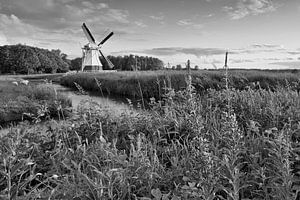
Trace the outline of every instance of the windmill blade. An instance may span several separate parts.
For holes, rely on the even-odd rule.
[[[98,45],[99,46],[105,43],[114,33],[112,32],[104,38]]]
[[[83,23],[82,26],[83,31],[85,34],[89,42],[95,44],[95,40],[90,31],[87,27],[85,23]]]
[[[108,65],[110,69],[114,68],[114,66],[112,62],[105,56],[104,55],[101,51],[100,49],[99,51],[100,53],[103,58],[104,58]]]
[[[211,63],[214,68],[217,69],[218,69],[217,65],[215,63]]]

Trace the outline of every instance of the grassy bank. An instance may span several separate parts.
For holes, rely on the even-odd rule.
[[[89,100],[81,104],[75,117],[66,121],[65,124],[49,123],[47,131],[34,130],[30,131],[21,125],[12,129],[10,133],[1,139],[0,180],[0,195],[13,199],[19,196],[29,199],[39,198],[46,199],[168,199],[201,199],[205,200],[224,199],[229,200],[252,199],[258,200],[263,199],[284,200],[299,199],[299,144],[300,96],[298,92],[289,87],[275,91],[260,89],[234,90],[209,90],[205,96],[197,95],[189,78],[186,78],[186,89],[176,93],[172,88],[167,89],[166,95],[162,102],[156,102],[152,99],[152,109],[137,115],[126,113],[117,118],[113,116],[96,103]]]
[[[49,85],[40,86],[32,85],[15,85],[10,81],[0,81],[0,125],[6,125],[12,122],[16,122],[24,120],[34,120],[39,116],[43,115],[43,118],[50,117],[57,117],[60,110],[62,110],[67,107],[71,106],[71,101],[65,97],[61,95],[56,93],[53,88]]]
[[[75,82],[82,86],[84,90],[91,91],[97,91],[115,95],[139,99],[143,96],[146,99],[153,97],[159,100],[164,92],[164,88],[170,86],[177,91],[186,87],[185,76],[187,72],[183,71],[150,71],[128,72],[106,73],[78,73],[66,76],[61,78],[61,84],[65,86],[75,88]],[[299,73],[266,71],[253,70],[248,71],[238,70],[233,70],[229,72],[229,85],[233,88],[243,90],[249,87],[253,88],[274,89],[279,86],[285,86],[289,84],[299,88]],[[217,71],[208,71],[203,70],[199,71],[192,71],[192,81],[195,88],[198,93],[202,93],[210,89],[215,89],[219,90],[225,87],[224,71],[221,70]],[[97,84],[96,78],[101,85]]]

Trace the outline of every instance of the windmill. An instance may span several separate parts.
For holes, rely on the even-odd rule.
[[[85,23],[83,23],[82,26],[83,31],[89,42],[89,43],[85,45],[82,49],[83,52],[82,57],[83,55],[82,63],[82,67],[81,71],[96,71],[103,70],[103,67],[99,58],[101,56],[107,63],[111,70],[114,66],[109,59],[105,56],[104,55],[101,50],[100,50],[102,46],[114,33],[112,32],[107,35],[98,45],[90,31],[87,27]]]

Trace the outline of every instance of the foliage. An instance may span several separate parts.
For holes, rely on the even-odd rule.
[[[51,51],[44,49],[23,45],[17,44],[19,45],[6,45],[0,47],[0,74],[25,74],[42,73],[46,73],[65,72],[69,70],[70,61],[67,58],[66,54],[61,54],[60,50],[53,50]]]
[[[73,70],[80,71],[82,66],[82,58],[76,58],[71,60],[70,70]]]
[[[150,57],[146,56],[147,57],[141,56],[127,55],[125,56],[108,56],[108,59],[112,62],[114,66],[114,70],[127,71],[133,71],[158,70],[163,69],[164,65],[162,61],[157,58]],[[71,61],[71,65],[70,69],[73,70],[80,70],[81,68],[82,58],[76,58],[72,60]],[[108,65],[105,60],[101,57],[100,56],[100,60],[103,66],[103,70],[110,69]]]

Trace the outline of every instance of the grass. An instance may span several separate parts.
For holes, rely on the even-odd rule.
[[[185,88],[179,92],[169,87],[162,92],[162,101],[151,100],[151,109],[138,114],[125,113],[119,117],[116,117],[96,103],[90,100],[81,103],[75,116],[59,124],[54,121],[49,122],[46,130],[28,130],[26,124],[13,127],[9,134],[0,139],[0,196],[5,199],[156,199],[196,199],[211,200],[224,199],[229,200],[252,199],[292,200],[299,199],[299,126],[300,94],[291,86],[283,87],[273,91],[260,88],[240,90],[233,89],[207,90],[206,95],[198,95],[193,85],[191,77],[185,77]]]
[[[143,98],[149,100],[152,96],[159,100],[166,86],[170,86],[177,91],[186,87],[185,76],[188,73],[184,71],[177,71],[170,70],[166,71],[150,71],[128,72],[106,73],[78,73],[69,75],[61,78],[61,84],[65,86],[75,88],[74,82],[82,86],[85,91],[100,91],[95,79],[101,84],[101,88],[104,93],[120,96],[125,96],[130,98],[139,99]],[[274,90],[280,85],[286,86],[285,85],[289,84],[299,88],[299,76],[297,73],[287,72],[265,71],[254,70],[250,71],[242,70],[231,70],[229,79],[230,79],[230,86],[236,89],[243,90],[249,87],[254,88],[270,89]],[[200,70],[198,71],[192,71],[192,81],[196,91],[203,94],[209,89],[215,89],[217,90],[224,89],[225,83],[223,70],[213,71]]]
[[[71,101],[65,97],[61,95],[56,93],[50,86],[20,85],[16,86],[10,81],[0,81],[0,96],[1,94],[0,103],[0,125],[6,125],[12,122],[18,122],[26,119],[31,120],[36,119],[39,115],[43,115],[44,118],[49,117],[57,117],[59,110],[71,106]]]
[[[2,75],[0,76],[0,80],[11,79],[11,80],[16,79],[24,79],[28,80],[41,79],[47,79],[51,80],[53,79],[57,79],[63,76],[65,74],[63,73],[56,73],[54,74],[38,74],[22,75]]]

